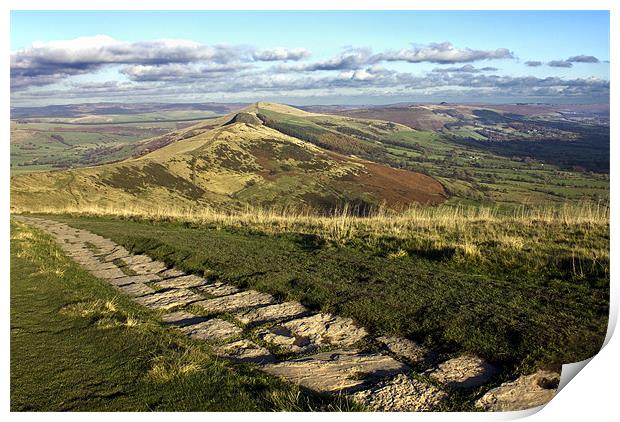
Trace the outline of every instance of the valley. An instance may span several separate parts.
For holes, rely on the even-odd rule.
[[[50,207],[85,205],[109,206],[148,203],[152,196],[172,201],[180,207],[189,207],[192,203],[236,209],[246,206],[307,208],[314,211],[329,212],[349,204],[363,213],[384,204],[390,208],[403,209],[412,204],[480,204],[505,206],[560,204],[567,201],[607,202],[609,185],[608,164],[609,137],[604,111],[568,119],[553,109],[520,106],[521,116],[512,112],[461,106],[454,109],[447,106],[408,108],[399,107],[341,111],[336,114],[322,114],[271,103],[258,102],[233,113],[194,122],[183,121],[154,123],[110,123],[115,117],[105,115],[73,118],[82,122],[77,128],[66,123],[12,123],[12,170],[17,176],[12,180],[13,206],[19,208],[45,204]],[[205,111],[168,111],[159,115],[167,120]],[[70,184],[82,195],[78,199],[61,194]],[[136,175],[135,185],[123,186],[124,173]],[[44,172],[35,175],[32,170],[60,169],[72,167],[68,172]],[[148,114],[122,115],[127,122]],[[531,127],[526,132],[515,129],[518,125]],[[37,185],[36,193],[28,189]]]

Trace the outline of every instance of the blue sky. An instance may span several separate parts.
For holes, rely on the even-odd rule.
[[[94,101],[228,101],[284,100],[289,103],[386,103],[402,101],[449,100],[503,102],[525,101],[568,102],[607,101],[609,86],[609,13],[605,11],[438,11],[239,12],[200,11],[180,12],[15,11],[11,13],[12,100],[15,105],[26,105]],[[525,62],[540,62],[539,66],[527,66]],[[164,45],[157,40],[170,40]]]

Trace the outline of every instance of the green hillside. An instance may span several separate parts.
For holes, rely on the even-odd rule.
[[[347,204],[360,212],[382,204],[395,208],[402,208],[414,204],[435,204],[445,201],[447,195],[442,185],[432,177],[367,161],[384,148],[378,141],[368,141],[359,136],[339,135],[338,129],[361,127],[360,132],[385,136],[407,129],[393,124],[356,121],[347,118],[315,115],[281,105],[258,103],[239,113],[205,121],[191,127],[141,142],[143,155],[116,163],[66,171],[36,173],[13,177],[11,182],[12,208],[29,210],[51,207],[81,206],[136,206],[151,207],[155,204],[173,204],[180,207],[219,205],[235,208],[251,205],[283,207],[290,206],[326,211],[342,208]],[[287,131],[281,127],[294,125],[298,131]],[[312,138],[315,125],[318,138]],[[336,129],[323,129],[330,124]]]

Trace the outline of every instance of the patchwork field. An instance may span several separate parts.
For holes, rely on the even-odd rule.
[[[171,131],[193,125],[192,121],[167,120],[163,122],[153,121],[142,123],[121,123],[76,124],[60,123],[38,119],[35,121],[20,120],[11,122],[11,174],[17,174],[35,171],[60,170],[77,167],[93,166],[125,159],[148,150],[144,140],[167,134]]]

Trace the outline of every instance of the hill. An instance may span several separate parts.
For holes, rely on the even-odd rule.
[[[415,130],[435,133],[457,144],[511,158],[531,158],[566,169],[582,169],[602,173],[609,173],[609,104],[574,105],[530,104],[508,104],[492,105],[443,103],[439,104],[380,106],[335,111],[339,114],[355,118],[388,120],[402,124]]]
[[[326,212],[349,205],[361,213],[381,204],[396,208],[406,207],[412,204],[438,204],[448,197],[442,185],[430,176],[405,170],[392,168],[368,160],[369,156],[382,148],[373,138],[405,129],[392,123],[366,121],[308,113],[288,106],[266,103],[256,103],[237,113],[203,121],[191,127],[139,142],[137,150],[144,155],[115,163],[66,171],[32,173],[13,177],[11,181],[11,204],[14,209],[38,209],[45,207],[82,206],[149,206],[162,203],[186,207],[212,205],[238,208],[248,205],[308,208]]]
[[[11,137],[12,171],[25,174],[34,155],[39,170],[108,164],[98,168],[12,178],[13,207],[97,204],[111,206],[122,204],[150,205],[152,197],[184,208],[191,205],[216,204],[239,208],[246,205],[312,207],[325,211],[349,203],[363,210],[383,201],[396,208],[409,203],[439,203],[449,196],[449,203],[499,205],[516,208],[524,204],[558,204],[580,200],[607,202],[609,195],[609,127],[604,108],[548,105],[406,105],[330,110],[341,114],[324,114],[321,108],[309,108],[305,111],[281,104],[259,102],[232,113],[195,122],[176,123],[176,130],[141,140],[123,139],[111,132],[105,134],[103,144],[85,144],[54,125],[40,144]],[[235,159],[249,161],[238,170],[215,150],[202,153],[192,150],[215,142],[216,132],[235,141],[230,143]],[[264,157],[274,153],[267,145],[277,140],[285,144],[293,141],[317,160],[299,159],[280,154],[265,162]],[[427,130],[407,120],[420,118],[420,110],[435,119],[446,120],[439,129]],[[122,185],[113,174],[151,174],[146,182],[138,176],[136,190]],[[339,159],[361,172],[337,176],[327,169],[340,167]],[[97,136],[96,130],[112,130],[111,126],[95,125],[88,136]],[[78,199],[72,199],[65,186],[71,186]],[[175,187],[184,187],[185,194],[174,193]],[[209,171],[199,166],[203,161],[209,163]],[[171,159],[181,149],[184,157]],[[265,144],[263,151],[250,143]],[[57,142],[57,134],[66,144]],[[44,164],[48,159],[57,164]]]

